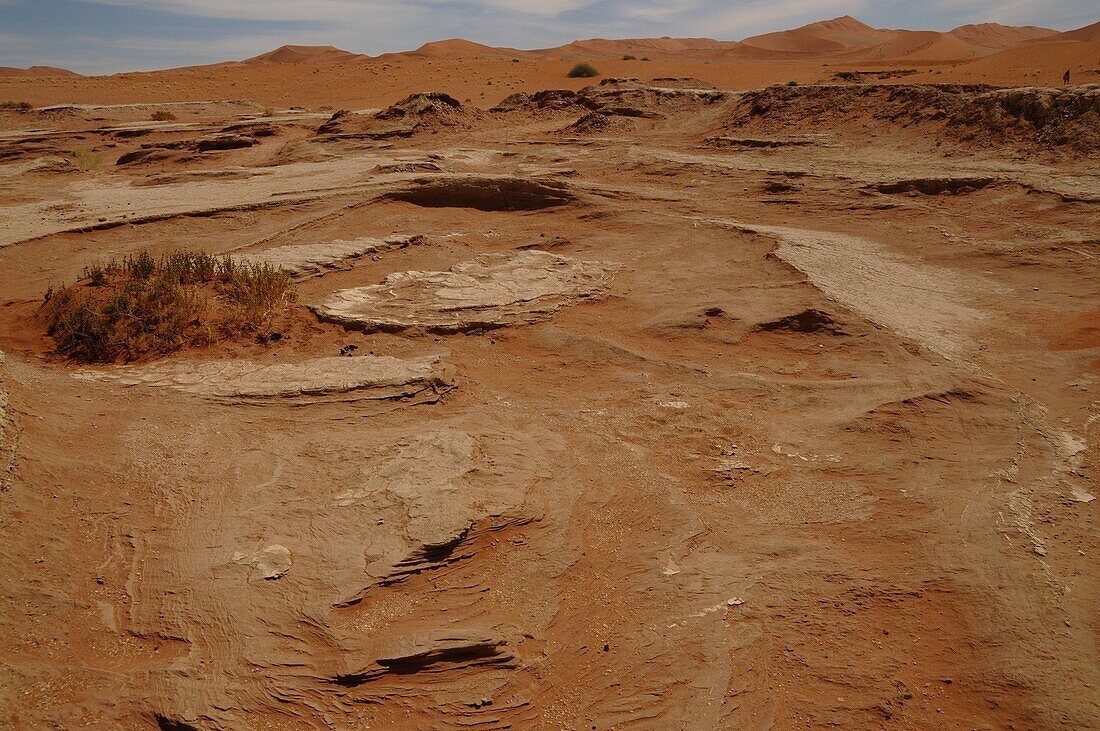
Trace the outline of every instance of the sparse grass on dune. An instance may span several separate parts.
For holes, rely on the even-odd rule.
[[[38,311],[60,354],[85,362],[126,362],[230,339],[269,339],[272,319],[296,300],[295,284],[286,272],[268,265],[236,262],[228,257],[181,251],[157,259],[145,251],[122,260],[87,267],[82,278],[72,285],[48,291]]]

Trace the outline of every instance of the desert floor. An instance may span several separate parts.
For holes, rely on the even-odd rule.
[[[1027,131],[1029,100],[1055,92],[1028,88],[1011,102],[960,89],[877,85],[804,86],[830,76],[819,68],[777,69],[725,85],[701,68],[653,71],[702,81],[616,83],[487,110],[512,91],[567,86],[558,78],[508,77],[512,62],[494,62],[490,87],[438,84],[465,105],[418,98],[385,121],[362,111],[432,87],[394,75],[368,89],[327,78],[323,94],[307,86],[234,94],[224,85],[143,86],[141,78],[0,80],[0,97],[99,105],[0,115],[0,515],[6,536],[0,558],[0,706],[7,728],[332,729],[1100,728],[1097,457],[1100,374],[1100,168],[1094,143],[1076,133],[1045,146]],[[158,255],[180,249],[300,261],[299,301],[276,343],[230,342],[129,365],[80,365],[57,357],[35,313],[47,288],[77,280],[86,265],[146,249]],[[960,121],[979,103],[1022,111],[1017,135]],[[1073,114],[1097,103],[1100,87],[1074,90]],[[237,148],[197,150],[193,141],[245,137]],[[804,85],[743,93],[695,87],[750,88],[791,79]],[[333,120],[324,105],[360,110]]]

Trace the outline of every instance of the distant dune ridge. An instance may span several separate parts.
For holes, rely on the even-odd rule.
[[[528,60],[612,60],[630,56],[655,60],[690,59],[708,60],[727,59],[767,60],[831,58],[853,61],[875,61],[908,60],[929,62],[973,60],[1044,42],[1077,42],[1092,43],[1100,40],[1100,23],[1064,33],[1034,26],[1019,27],[990,23],[964,25],[947,32],[874,28],[849,15],[790,29],[749,37],[741,41],[693,38],[582,39],[552,48],[527,50],[490,46],[459,38],[430,42],[413,51],[384,54],[381,59],[408,57],[448,58],[509,58]],[[284,46],[273,51],[248,59],[242,63],[337,63],[371,58],[328,46]]]
[[[277,49],[245,60],[242,63],[253,64],[280,63],[335,63],[364,58],[367,56],[342,50],[330,45],[320,46],[285,45]]]
[[[551,61],[608,61],[631,57],[656,61],[767,60],[835,60],[841,62],[978,62],[988,58],[991,65],[1007,64],[1012,68],[1053,64],[1066,67],[1095,65],[1100,57],[1100,22],[1067,33],[1034,26],[1015,27],[992,23],[968,24],[946,32],[874,28],[848,15],[791,29],[752,36],[739,41],[696,38],[581,39],[553,48],[527,50],[490,46],[459,38],[428,42],[416,50],[383,54],[375,57],[343,50],[330,45],[289,45],[240,61],[228,61],[204,67],[289,64],[328,65],[367,60],[383,61],[416,58]],[[0,77],[80,76],[69,70],[45,66],[34,66],[28,69],[0,67]]]
[[[48,77],[71,76],[80,76],[80,74],[66,69],[47,66],[32,66],[26,69],[11,67],[4,67],[0,66],[0,77]]]

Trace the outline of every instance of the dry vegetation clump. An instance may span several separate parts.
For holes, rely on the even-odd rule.
[[[4,102],[0,102],[0,110],[7,111],[12,111],[22,113],[26,113],[31,111],[34,109],[33,105],[25,101],[16,102],[12,101],[6,101]]]
[[[103,164],[102,153],[93,150],[85,149],[78,149],[73,152],[77,168],[82,171],[89,172],[99,169]]]
[[[256,338],[262,340],[276,339],[270,329],[276,315],[297,300],[294,282],[286,272],[265,264],[235,262],[230,257],[180,251],[157,259],[145,251],[118,261],[86,267],[82,278],[72,285],[48,291],[38,312],[55,343],[57,352],[75,360],[90,362],[131,361],[229,339]]]
[[[592,65],[585,63],[578,63],[568,72],[568,77],[573,78],[590,78],[599,76],[599,72]]]
[[[161,122],[168,121],[172,121],[176,119],[176,117],[172,112],[165,110],[156,110],[151,116],[151,120]]]

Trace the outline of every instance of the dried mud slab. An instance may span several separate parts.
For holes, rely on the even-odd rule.
[[[110,370],[85,370],[74,373],[74,377],[83,380],[112,382],[128,386],[163,387],[211,399],[232,403],[293,403],[304,404],[321,402],[400,399],[421,402],[435,401],[455,384],[448,368],[437,356],[406,360],[385,356],[319,358],[297,363],[267,365],[244,361],[185,362],[121,367]]]
[[[537,321],[551,316],[566,305],[603,296],[618,265],[575,259],[533,250],[514,253],[483,255],[457,265],[448,271],[412,271],[396,273],[385,278],[381,284],[338,291],[309,308],[322,320],[336,323],[350,329],[395,332],[414,330],[443,333],[482,330]]]
[[[990,285],[979,278],[925,265],[920,266],[890,255],[874,242],[856,236],[778,226],[751,226],[735,224],[743,230],[775,238],[781,243],[774,251],[775,256],[805,274],[822,292],[876,324],[915,341],[946,358],[963,361],[967,353],[974,348],[975,335],[989,317],[987,313],[962,304],[971,293],[990,289]]]
[[[301,280],[323,275],[328,270],[339,268],[359,258],[394,250],[421,243],[425,240],[422,235],[408,236],[394,236],[381,239],[368,237],[351,240],[338,240],[321,244],[290,245],[236,255],[237,260],[255,264],[268,264],[287,271],[296,279]]]

